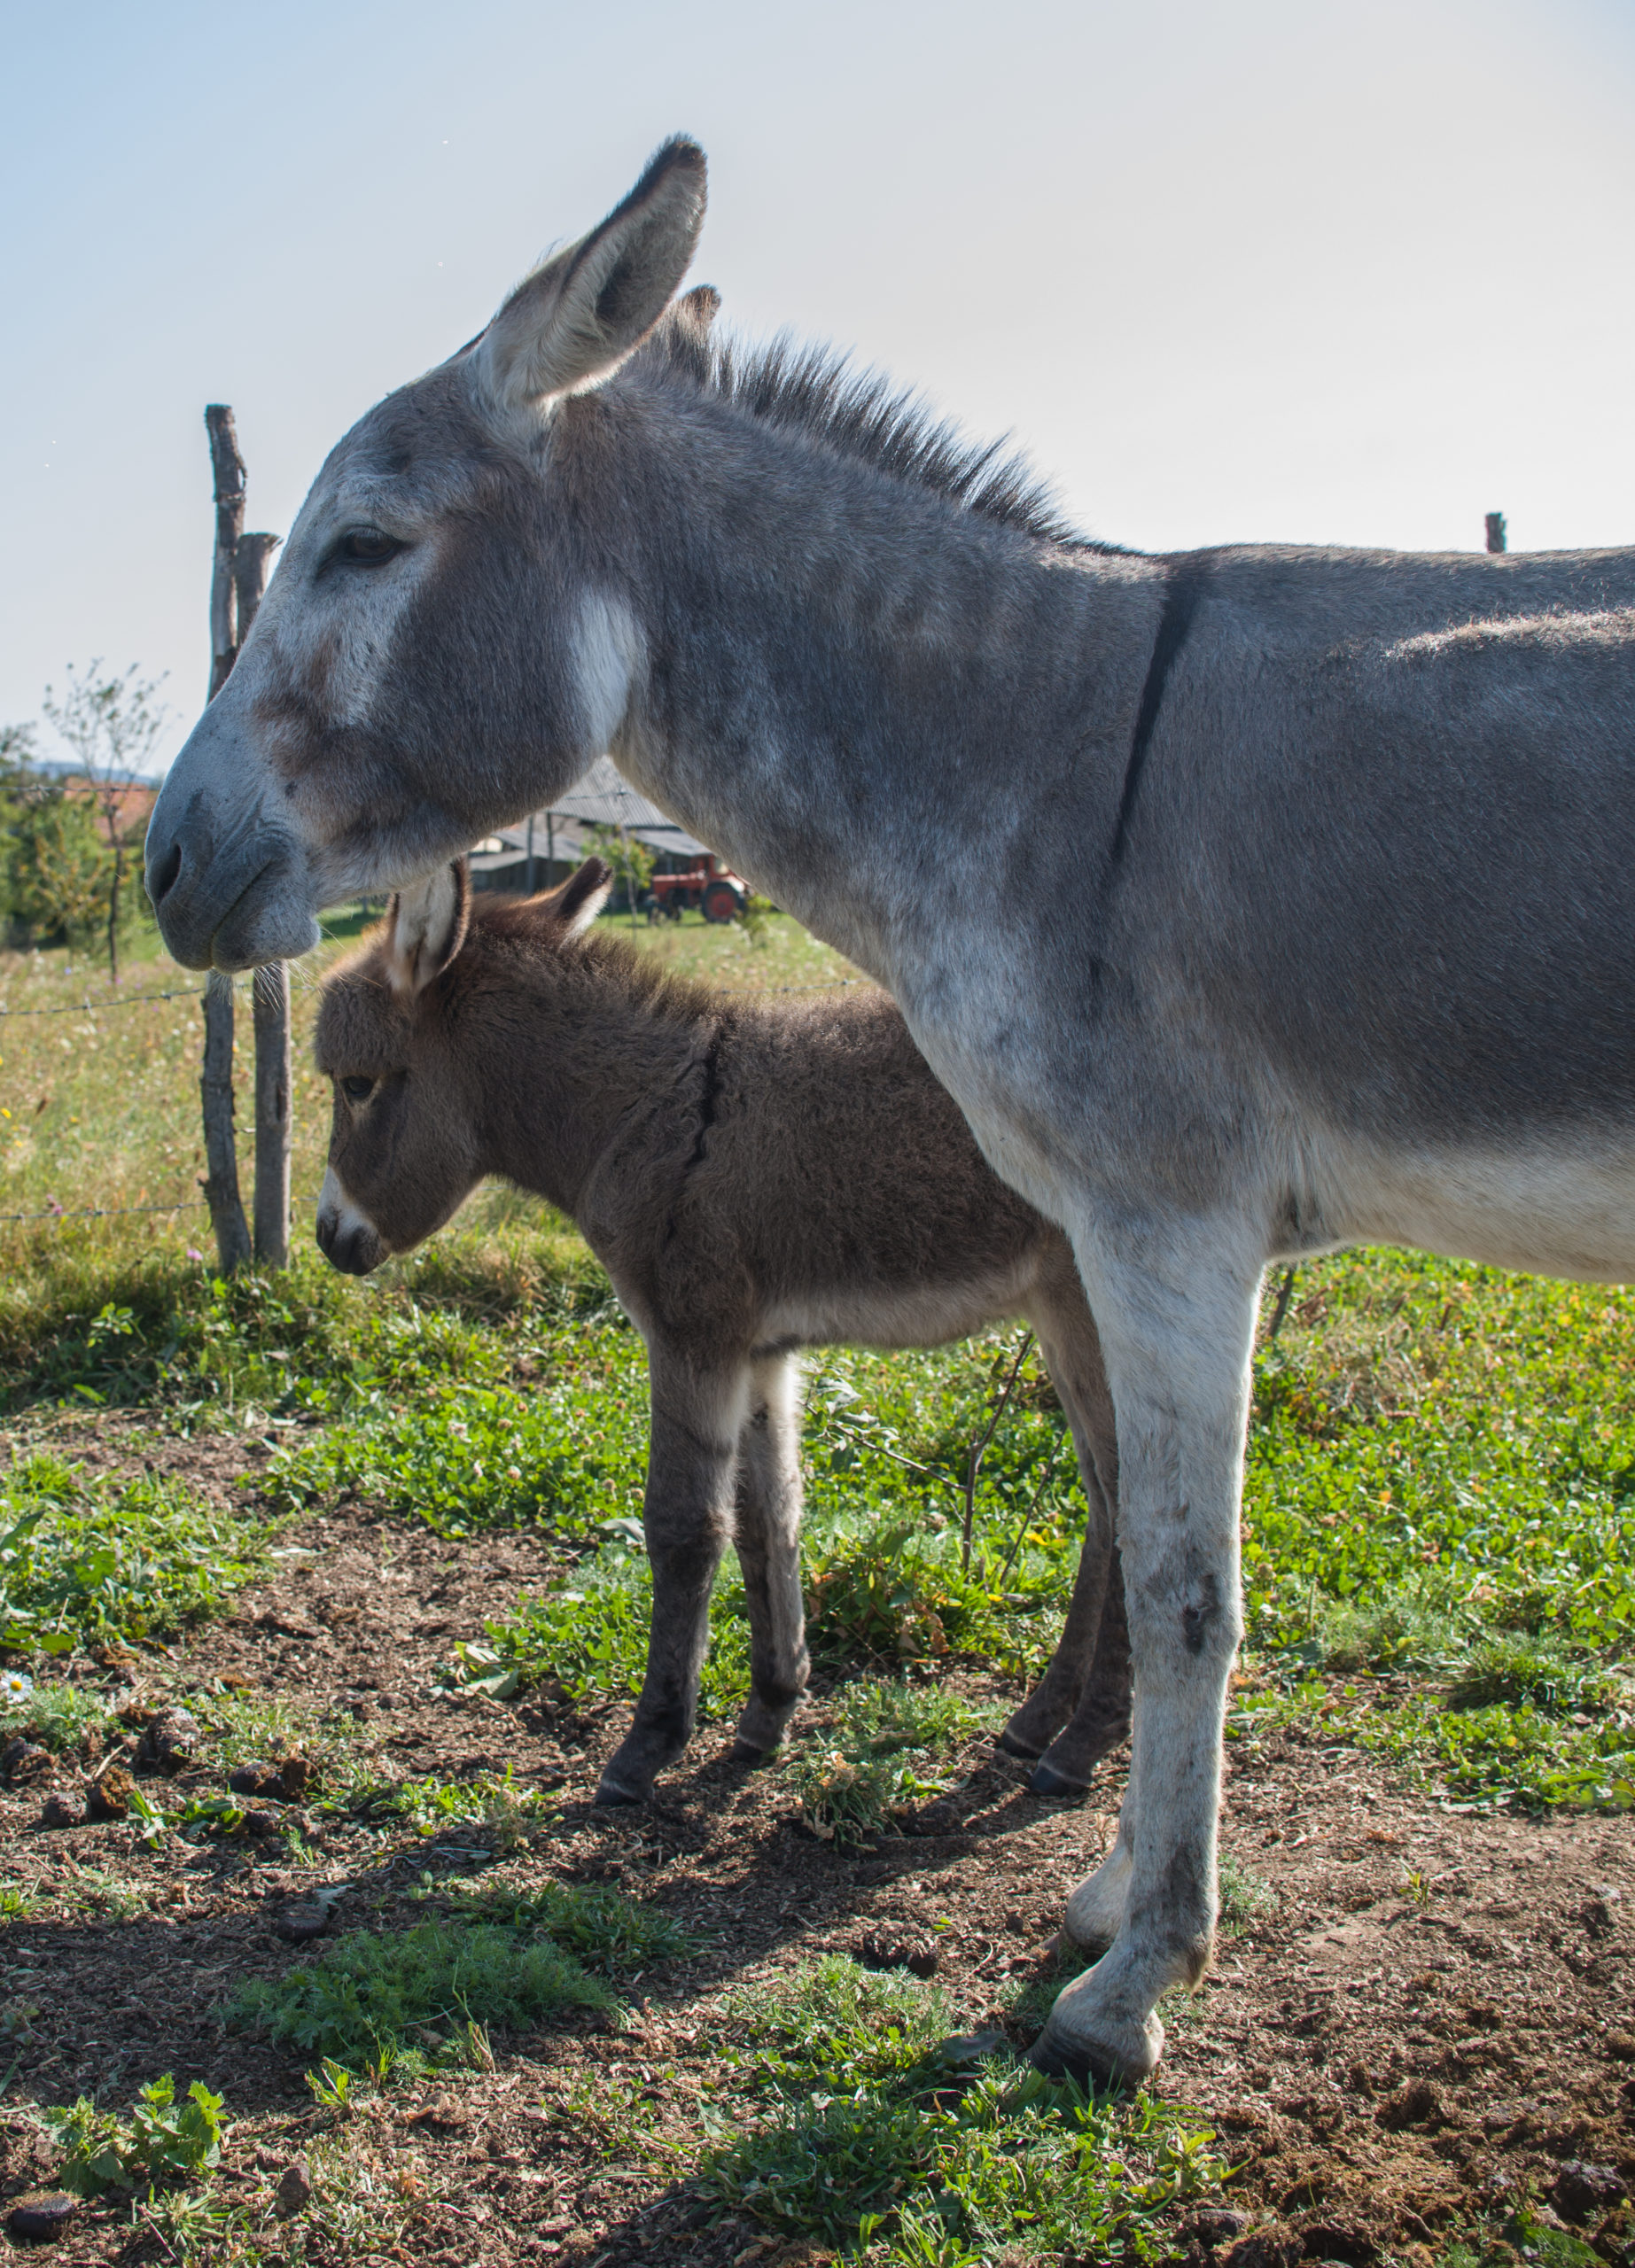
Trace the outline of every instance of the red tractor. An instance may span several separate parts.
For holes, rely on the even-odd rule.
[[[744,913],[751,886],[734,873],[718,857],[706,853],[697,858],[681,872],[654,874],[640,905],[650,921],[663,917],[678,921],[685,910],[700,910],[707,922],[728,923]]]

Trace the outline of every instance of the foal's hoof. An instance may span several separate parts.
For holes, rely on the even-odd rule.
[[[1035,1795],[1055,1800],[1080,1799],[1088,1793],[1088,1783],[1070,1777],[1047,1760],[1041,1759],[1030,1776],[1029,1787]]]
[[[997,1746],[1006,1754],[1023,1761],[1034,1761],[1042,1752],[1042,1749],[1018,1735],[1008,1725],[997,1736]]]
[[[646,1801],[651,1788],[633,1787],[614,1776],[611,1765],[604,1769],[600,1778],[594,1800],[596,1806],[606,1807],[627,1807],[638,1806]]]
[[[774,1748],[762,1747],[739,1737],[735,1739],[728,1759],[731,1766],[738,1769],[751,1770],[762,1767],[772,1761],[777,1751]]]

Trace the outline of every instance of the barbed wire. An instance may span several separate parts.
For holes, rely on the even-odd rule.
[[[205,987],[187,987],[163,991],[112,997],[94,1003],[88,998],[81,1003],[64,1006],[41,1008],[12,1008],[0,1005],[0,1018],[94,1014],[111,1010],[122,1009],[147,1003],[191,997],[203,997]]]
[[[137,1205],[100,1208],[66,1208],[51,1206],[34,1211],[0,1214],[0,1223],[7,1223],[44,1219],[57,1220],[107,1217],[118,1215],[144,1214],[174,1214],[191,1209],[206,1209],[207,1201],[203,1199],[163,1206]]]
[[[777,995],[823,993],[860,985],[871,985],[873,981],[864,978],[847,978],[806,985],[762,986],[724,986],[706,983],[706,989],[712,993],[744,997],[765,997]]]

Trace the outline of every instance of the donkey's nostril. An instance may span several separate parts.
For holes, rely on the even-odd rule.
[[[152,903],[157,907],[178,879],[183,861],[183,852],[179,843],[175,843],[161,866],[152,876],[148,886]]]
[[[322,1252],[326,1258],[332,1258],[338,1223],[334,1216],[321,1213],[316,1223],[316,1239]]]

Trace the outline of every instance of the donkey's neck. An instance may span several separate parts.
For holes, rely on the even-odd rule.
[[[912,1003],[915,964],[933,951],[938,907],[1032,827],[1071,773],[1078,811],[1103,806],[1109,841],[1162,601],[1162,563],[1124,555],[1062,550],[706,395],[635,386],[560,437],[565,459],[583,442],[615,443],[625,502],[615,546],[592,563],[582,645],[611,680],[627,661],[633,691],[612,753],[627,777],[794,913]],[[921,874],[924,844],[939,844],[940,871]]]

